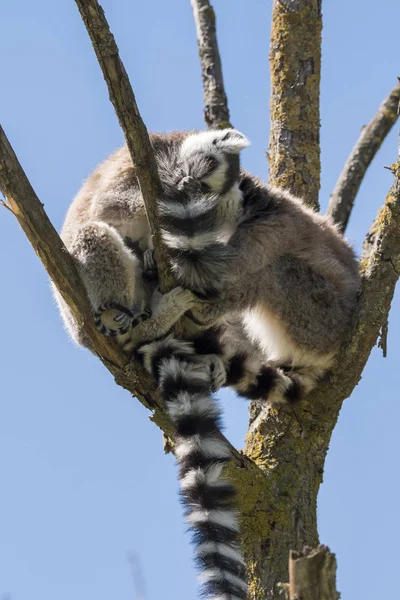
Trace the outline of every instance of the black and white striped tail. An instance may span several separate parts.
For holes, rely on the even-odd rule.
[[[193,534],[197,564],[199,568],[203,597],[215,600],[244,600],[247,594],[246,571],[239,544],[239,526],[237,514],[234,508],[235,488],[222,477],[223,466],[231,459],[230,450],[225,441],[218,437],[221,414],[210,392],[210,374],[194,353],[193,344],[186,342],[179,342],[171,337],[159,342],[153,342],[141,347],[138,351],[142,356],[146,367],[156,379],[164,395],[168,412],[176,428],[176,456],[179,467],[179,477],[181,484],[181,494],[187,521]]]
[[[252,400],[259,400],[275,404],[294,404],[302,400],[305,395],[311,391],[326,372],[326,367],[310,366],[294,366],[282,365],[278,366],[262,365],[255,374],[247,368],[247,357],[244,353],[232,356],[228,362],[226,372],[227,376],[225,385],[234,387],[239,396]]]
[[[220,201],[220,196],[213,194],[176,194],[170,199],[167,195],[159,205],[159,211],[161,222],[163,240],[168,249],[172,269],[180,285],[194,291],[208,295],[216,292],[228,267],[228,261],[233,259],[232,250],[226,243],[229,236],[218,218],[218,205]]]

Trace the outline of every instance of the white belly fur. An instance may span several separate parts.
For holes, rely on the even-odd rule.
[[[265,358],[270,362],[294,366],[309,366],[326,369],[330,367],[333,361],[334,354],[322,354],[310,351],[300,347],[294,343],[290,336],[288,331],[279,319],[271,312],[263,306],[258,306],[254,309],[246,311],[243,317],[243,322],[247,333],[252,341],[258,344]]]

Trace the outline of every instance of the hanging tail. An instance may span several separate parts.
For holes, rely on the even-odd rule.
[[[167,410],[176,428],[176,458],[178,463],[181,492],[186,518],[193,535],[193,541],[202,584],[202,596],[213,600],[245,600],[247,595],[246,571],[239,544],[239,526],[237,514],[234,508],[235,488],[222,477],[223,466],[232,458],[227,443],[219,437],[220,412],[211,394],[211,376],[206,366],[195,353],[191,343],[178,341],[170,337],[165,340],[147,344],[138,350],[146,367],[156,379],[165,399]]]

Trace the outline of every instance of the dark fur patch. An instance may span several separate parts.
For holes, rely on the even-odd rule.
[[[186,455],[181,460],[179,464],[179,476],[182,477],[187,474],[190,470],[195,469],[206,469],[216,463],[225,463],[230,461],[230,457],[222,458],[218,458],[218,459],[205,457],[203,453],[200,450],[196,449]]]
[[[227,378],[225,386],[233,386],[239,383],[239,381],[243,378],[245,371],[244,366],[244,362],[246,358],[246,354],[237,354],[232,357],[229,363],[226,374]]]
[[[123,238],[124,245],[142,262],[143,262],[143,252],[140,247],[139,242],[127,236]]]
[[[211,597],[216,596],[226,595],[227,599],[233,596],[242,600],[246,600],[247,596],[247,592],[240,587],[231,582],[226,579],[221,575],[222,578],[206,582],[202,587],[202,592],[203,594]]]
[[[222,348],[219,339],[221,332],[220,328],[211,328],[206,330],[202,335],[192,340],[196,355],[204,355],[211,354],[222,355]]]
[[[246,570],[244,565],[233,559],[228,558],[216,552],[202,556],[196,557],[196,562],[200,568],[207,569],[211,569],[216,568],[221,570],[226,571],[240,578],[245,579],[246,575]]]
[[[181,418],[175,424],[177,435],[185,438],[189,438],[199,434],[200,437],[204,437],[217,433],[217,426],[214,417],[199,417],[199,415],[188,415]]]
[[[292,382],[290,386],[285,392],[284,397],[286,401],[290,404],[294,404],[298,402],[302,399],[302,393],[303,393],[301,385],[296,381],[292,380]]]
[[[271,367],[263,367],[260,372],[257,376],[257,380],[256,384],[249,386],[246,391],[242,392],[238,392],[239,395],[247,398],[251,400],[255,400],[260,399],[267,400],[269,394],[273,388],[277,378],[277,374],[275,369]]]
[[[217,543],[226,543],[228,544],[237,543],[237,533],[220,525],[205,522],[196,524],[196,530],[193,531],[192,536],[193,542],[197,545],[209,541],[214,541]],[[187,513],[191,512],[189,509]]]
[[[217,216],[217,207],[215,206],[195,217],[190,216],[182,217],[178,217],[172,214],[170,215],[162,215],[160,218],[160,222],[162,227],[172,234],[177,235],[186,235],[190,237],[194,237],[199,234],[204,233],[209,233],[216,230]]]
[[[176,348],[167,346],[163,346],[159,348],[152,358],[151,363],[152,374],[156,379],[158,384],[160,373],[160,367],[164,360],[172,357],[176,357],[186,359],[188,358],[187,354],[179,352]]]
[[[184,501],[188,502],[191,506],[196,505],[205,509],[208,510],[215,508],[229,508],[232,506],[232,502],[236,495],[235,489],[231,484],[227,483],[219,485],[217,487],[209,485],[203,482],[202,483],[198,482],[197,484],[181,492],[181,496]]]
[[[265,187],[260,185],[249,175],[242,170],[239,186],[239,188],[242,193],[242,203],[244,214],[244,222],[249,223],[256,221],[268,220],[270,216],[276,213],[279,209],[279,199],[270,193],[268,191]]]
[[[232,188],[234,184],[238,182],[239,178],[240,170],[240,161],[239,154],[226,154],[225,157],[228,163],[227,168],[225,174],[225,181],[220,193],[225,194]]]
[[[190,394],[205,393],[205,394],[209,393],[209,385],[205,386],[204,382],[192,379],[183,373],[177,376],[172,374],[169,374],[164,377],[162,385],[162,390],[166,397],[172,401],[172,398],[181,392],[185,391]]]
[[[223,279],[226,272],[229,268],[229,263],[234,257],[234,253],[230,247],[220,243],[216,243],[206,247],[201,250],[182,250],[168,249],[173,270],[178,280],[179,284],[190,289],[195,292],[206,294],[209,298],[211,292],[218,292],[219,285]]]

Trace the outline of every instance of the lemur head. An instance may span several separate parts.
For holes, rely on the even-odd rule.
[[[179,153],[183,164],[183,171],[189,176],[200,182],[205,191],[212,191],[219,194],[226,194],[239,179],[240,165],[239,152],[251,144],[242,133],[234,129],[222,129],[202,132],[190,135],[183,142]]]

